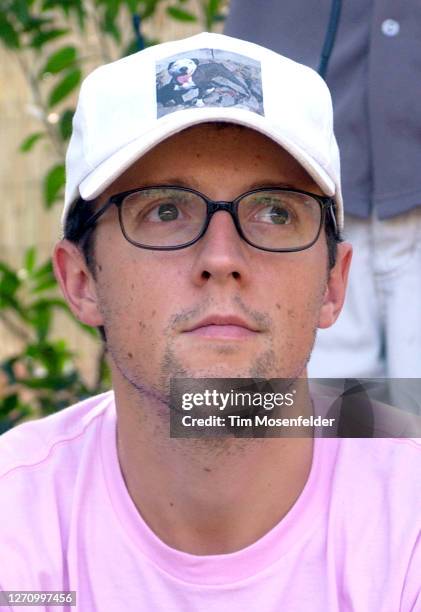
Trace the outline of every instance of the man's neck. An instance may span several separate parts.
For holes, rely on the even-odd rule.
[[[168,427],[153,406],[132,405],[137,401],[133,393],[124,394],[124,384],[115,386],[118,421],[117,431],[118,453],[121,468],[128,491],[144,520],[160,539],[172,547],[192,554],[205,555],[230,553],[252,544],[276,525],[289,511],[303,490],[311,468],[313,449],[313,438],[274,438],[252,439],[225,438],[220,440],[204,439],[175,439],[169,437]]]

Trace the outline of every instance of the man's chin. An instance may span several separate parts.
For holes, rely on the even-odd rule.
[[[207,343],[188,351],[181,350],[177,352],[177,357],[173,361],[174,368],[171,374],[176,375],[180,373],[183,377],[194,378],[220,378],[251,377],[255,376],[258,369],[263,375],[263,369],[269,373],[269,361],[264,351],[247,350],[235,342],[215,342]]]
[[[300,377],[305,368],[308,359],[308,355],[290,354],[282,356],[271,347],[258,351],[238,351],[236,346],[234,352],[230,343],[226,345],[226,352],[217,354],[207,351],[191,351],[187,352],[178,346],[176,351],[174,346],[168,348],[161,363],[159,382],[159,387],[169,392],[171,379],[178,378],[189,378],[193,379],[206,378],[257,378],[262,379],[285,378],[296,378]]]
[[[228,379],[237,378],[256,378],[263,379],[296,377],[296,370],[292,371],[290,368],[284,369],[274,369],[263,362],[265,360],[246,363],[243,360],[236,363],[224,362],[222,360],[218,363],[208,364],[198,364],[194,365],[190,363],[186,364],[183,368],[178,368],[170,372],[166,371],[166,389],[173,378],[191,378],[189,379],[218,378]]]

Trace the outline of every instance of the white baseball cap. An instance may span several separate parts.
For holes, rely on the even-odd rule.
[[[207,122],[228,122],[243,125],[264,134],[288,151],[305,169],[326,195],[334,197],[336,204],[336,217],[339,228],[343,228],[343,206],[341,193],[339,152],[333,129],[333,116],[330,92],[322,78],[313,70],[261,46],[220,34],[202,33],[185,39],[156,45],[94,70],[83,82],[73,123],[73,130],[66,157],[66,179],[65,202],[62,218],[63,226],[70,207],[81,196],[85,201],[94,199],[139,158],[162,141],[188,127]]]

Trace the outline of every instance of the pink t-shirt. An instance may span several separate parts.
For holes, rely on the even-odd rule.
[[[316,439],[311,473],[299,500],[279,524],[254,544],[233,554],[205,556],[189,555],[166,546],[145,524],[131,500],[120,471],[116,447],[116,419],[114,395],[110,392],[80,403],[47,418],[23,424],[0,437],[0,590],[76,590],[77,608],[45,606],[36,610],[76,609],[83,612],[225,612],[281,612],[398,612],[421,611],[421,442],[404,439]]]

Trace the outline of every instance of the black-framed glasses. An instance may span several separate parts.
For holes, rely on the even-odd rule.
[[[82,233],[93,227],[96,221],[113,205],[117,206],[120,226],[124,237],[136,247],[154,250],[175,250],[185,248],[193,244],[203,237],[214,214],[219,211],[225,211],[229,213],[241,238],[254,247],[262,250],[274,252],[290,252],[303,250],[310,247],[317,241],[326,217],[326,213],[330,214],[336,233],[335,204],[332,198],[290,188],[263,188],[252,190],[242,194],[232,201],[214,201],[194,189],[177,186],[166,185],[139,188],[114,195],[94,214],[89,218],[82,229]]]

